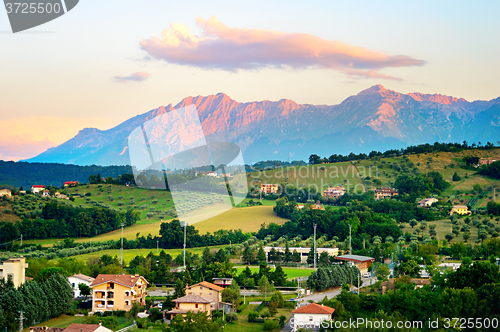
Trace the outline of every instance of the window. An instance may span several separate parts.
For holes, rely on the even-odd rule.
[[[72,287],[75,288],[75,283],[72,283]]]
[[[313,320],[313,316],[309,316],[309,321],[312,322]]]
[[[198,308],[199,305],[197,304],[195,304],[195,308]]]
[[[203,287],[200,286],[200,290],[203,290]]]

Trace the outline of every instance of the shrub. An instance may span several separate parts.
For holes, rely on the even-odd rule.
[[[248,321],[251,322],[252,322],[259,317],[259,313],[254,311],[250,311],[252,312],[249,312],[248,317]]]
[[[266,320],[263,327],[265,331],[275,331],[280,329],[280,325],[278,320]]]
[[[232,312],[228,313],[225,317],[226,317],[226,320],[229,324],[229,322],[233,322],[238,320],[238,315],[236,313]]]
[[[260,316],[260,317],[265,318],[270,317],[271,315],[269,309],[265,308],[262,311],[261,309]]]

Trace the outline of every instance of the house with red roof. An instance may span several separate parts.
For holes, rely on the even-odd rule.
[[[34,194],[36,194],[41,191],[43,192],[45,190],[45,186],[43,185],[32,185],[31,188],[31,192]]]
[[[335,309],[327,306],[321,305],[314,303],[310,303],[310,304],[300,307],[292,311],[291,324],[292,331],[296,331],[299,329],[316,330],[320,328],[323,321],[332,321],[333,317],[332,316],[335,310]]]
[[[211,310],[219,310],[219,303],[222,302],[222,292],[224,288],[209,282],[204,281],[190,286],[186,287],[186,295],[198,295],[206,299],[210,300],[211,306]]]
[[[94,279],[90,285],[92,289],[92,312],[100,312],[118,310],[130,311],[133,303],[135,302],[142,306],[146,305],[145,298],[147,294],[146,290],[148,283],[144,277],[137,275],[122,275],[100,274]]]

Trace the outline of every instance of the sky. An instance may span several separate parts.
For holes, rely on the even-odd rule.
[[[82,0],[73,10],[52,21],[24,32],[12,33],[6,11],[0,8],[0,160],[20,160],[32,157],[75,136],[83,127],[109,129],[132,117],[158,107],[177,103],[186,97],[224,92],[237,102],[290,99],[298,103],[333,105],[375,84],[403,93],[438,93],[472,100],[489,100],[500,96],[498,80],[500,72],[499,13],[500,1],[264,1],[238,2],[232,1]]]

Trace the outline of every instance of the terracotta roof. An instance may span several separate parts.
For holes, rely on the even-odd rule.
[[[336,310],[333,308],[331,308],[327,306],[321,305],[315,303],[311,303],[311,304],[306,305],[292,311],[292,313],[316,314],[331,314]]]
[[[71,325],[62,331],[65,332],[93,332],[102,326],[98,324],[69,324]]]
[[[143,277],[136,275],[117,275],[103,274],[99,274],[91,284],[90,287],[96,286],[104,283],[111,282],[117,283],[128,287],[134,287],[137,282],[140,278],[142,278],[147,282]]]
[[[82,280],[87,281],[92,283],[95,279],[91,277],[81,274],[76,274],[71,277],[77,278]]]
[[[165,311],[168,314],[185,314],[189,311],[194,312],[192,313],[197,313],[201,310],[200,309],[196,310],[196,309],[187,310],[177,309],[171,309],[173,310]]]
[[[172,302],[181,303],[211,303],[211,301],[204,298],[200,296],[192,294],[191,294],[180,298],[172,300]]]
[[[37,332],[62,332],[64,329],[65,328],[53,327],[40,326],[36,326],[34,327],[30,327],[30,331]]]
[[[223,291],[224,289],[225,288],[215,285],[215,284],[204,281],[199,283],[186,287],[189,288],[189,289],[196,286],[203,286],[211,289],[217,291]]]
[[[45,188],[45,186],[43,185],[32,185],[32,188]]]

